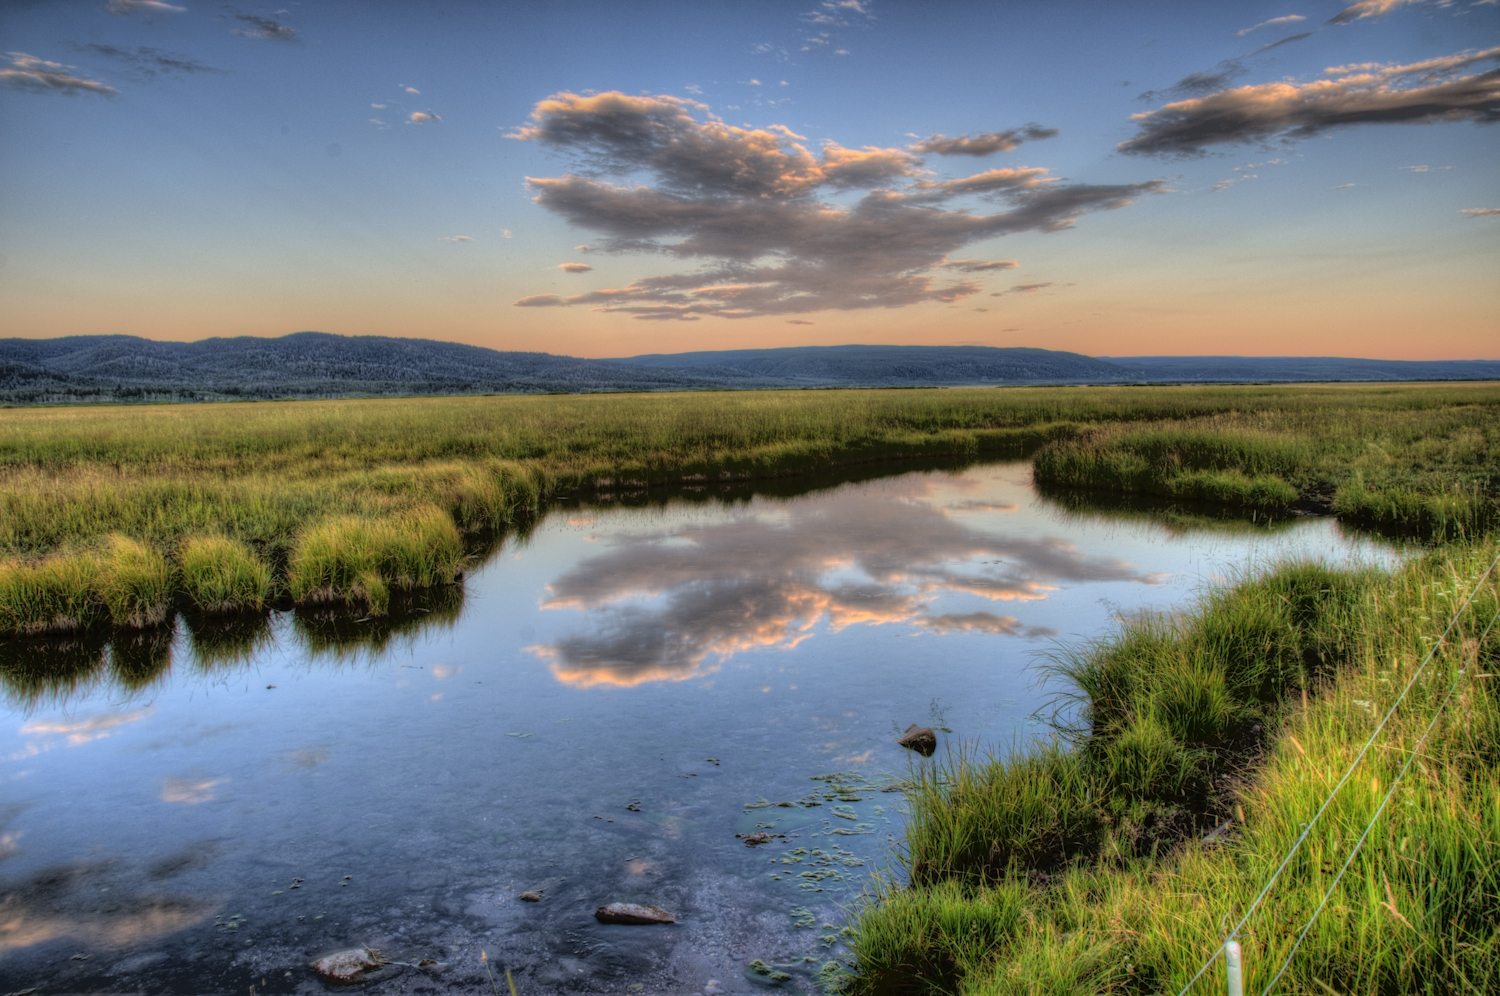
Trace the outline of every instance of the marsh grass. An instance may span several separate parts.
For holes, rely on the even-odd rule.
[[[264,609],[272,594],[273,575],[269,565],[261,561],[247,545],[224,536],[199,536],[186,539],[177,550],[181,590],[199,614],[216,614],[248,612],[257,613]]]
[[[906,866],[911,885],[888,880],[872,895],[858,922],[855,973],[845,987],[858,993],[1178,993],[1261,888],[1500,547],[1437,550],[1391,574],[1292,565],[1210,596],[1196,615],[1131,623],[1115,638],[1059,659],[1057,670],[1078,682],[1078,722],[1040,750],[991,756],[962,751],[914,780]],[[1500,991],[1500,697],[1500,631],[1479,638],[1500,608],[1493,577],[1459,618],[1459,623],[1244,932],[1247,993],[1266,986],[1450,688],[1454,693],[1404,781],[1295,957],[1278,993],[1484,993]],[[1221,992],[1221,974],[1211,973],[1195,992]]]
[[[1037,480],[1044,486],[1163,497],[1184,507],[1236,507],[1276,517],[1292,505],[1334,511],[1351,521],[1432,538],[1477,535],[1497,521],[1494,446],[1500,434],[1500,387],[1489,385],[1298,386],[1292,387],[1051,388],[446,398],[6,410],[0,416],[0,632],[16,634],[80,629],[109,620],[132,626],[150,625],[161,615],[160,563],[109,538],[124,537],[164,558],[171,592],[203,611],[255,611],[269,595],[341,600],[379,611],[394,590],[449,574],[453,527],[468,538],[526,528],[560,497],[627,503],[673,489],[720,490],[755,482],[826,477],[900,459],[920,465],[1035,453]],[[391,531],[417,535],[434,546],[420,551]]]
[[[289,585],[292,596],[300,602],[338,601],[364,605],[372,615],[385,615],[393,592],[454,583],[465,560],[462,538],[451,519],[440,509],[434,507],[410,511],[397,518],[375,520],[356,517],[339,517],[312,526],[299,540],[289,566]]]

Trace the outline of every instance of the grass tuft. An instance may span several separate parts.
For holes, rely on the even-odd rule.
[[[160,625],[166,619],[172,603],[172,578],[167,562],[160,552],[132,538],[117,535],[109,537],[101,563],[101,568],[95,576],[99,600],[104,604],[110,619],[116,626],[139,629]]]
[[[313,526],[299,539],[290,563],[289,585],[292,596],[301,603],[333,601],[364,605],[372,615],[384,615],[389,607],[392,590],[407,590],[454,582],[462,567],[464,555],[461,536],[449,516],[439,508],[416,509],[397,519],[375,520],[356,517],[340,517]]]
[[[178,557],[181,586],[184,593],[200,613],[213,614],[262,611],[272,593],[272,571],[244,544],[224,536],[200,536],[187,539],[178,550]]]

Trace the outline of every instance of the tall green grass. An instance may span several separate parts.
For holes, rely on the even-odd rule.
[[[1077,687],[1076,720],[1043,749],[985,757],[966,751],[916,775],[911,795],[906,878],[886,882],[860,915],[849,991],[861,993],[1178,993],[1259,891],[1500,548],[1483,544],[1434,552],[1392,574],[1291,565],[1213,595],[1191,617],[1132,622],[1117,637],[1060,658],[1055,667]],[[1388,726],[1242,934],[1249,993],[1267,985],[1450,688],[1455,692],[1403,784],[1294,958],[1278,993],[1484,993],[1500,991],[1500,649],[1500,630],[1483,631],[1500,607],[1492,577],[1466,610]],[[1200,982],[1196,993],[1222,992],[1221,967]]]
[[[372,614],[386,614],[392,592],[452,583],[460,573],[464,559],[462,538],[450,518],[440,508],[416,509],[397,518],[376,520],[344,516],[314,525],[301,537],[289,566],[289,585],[292,596],[302,602],[339,601],[366,606]]]
[[[135,626],[153,616],[160,601],[131,610],[92,578],[110,536],[122,536],[158,552],[169,568],[173,594],[204,611],[252,610],[280,592],[363,601],[375,610],[386,596],[449,555],[449,530],[432,525],[436,508],[467,537],[525,526],[561,495],[628,500],[661,486],[721,487],[740,482],[823,475],[885,460],[964,460],[1036,452],[1037,479],[1048,487],[1157,495],[1197,507],[1235,506],[1275,514],[1292,504],[1335,511],[1350,520],[1435,537],[1476,535],[1496,521],[1495,443],[1500,437],[1500,387],[1490,385],[1298,387],[1046,388],[409,399],[17,410],[0,410],[0,633],[66,630],[117,618]],[[409,530],[415,522],[436,548],[377,557],[370,549],[397,541],[371,538],[378,522]],[[206,536],[223,537],[216,553],[190,552]],[[338,555],[327,546],[336,533],[355,545]]]

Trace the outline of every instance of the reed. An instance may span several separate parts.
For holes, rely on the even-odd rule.
[[[1278,992],[1470,993],[1500,991],[1500,701],[1500,631],[1486,628],[1500,610],[1493,577],[1463,612],[1459,607],[1500,547],[1488,543],[1434,551],[1392,574],[1291,565],[1210,595],[1195,615],[1130,623],[1118,636],[1059,658],[1055,669],[1078,683],[1073,719],[1041,750],[985,756],[963,751],[913,778],[905,871],[873,892],[858,919],[854,967],[843,986],[855,993],[1178,993],[1271,874],[1452,616],[1460,619],[1372,751],[1339,794],[1243,934],[1249,993],[1266,986],[1367,825],[1374,829],[1293,960]],[[1451,688],[1452,696],[1389,809],[1376,819],[1377,806]],[[1216,971],[1195,992],[1222,992]]]
[[[177,552],[181,589],[197,611],[206,614],[221,614],[233,612],[261,612],[272,594],[272,571],[245,544],[223,536],[197,536],[184,541]]]
[[[1041,388],[442,398],[0,410],[0,633],[82,629],[111,617],[110,604],[135,619],[123,589],[100,602],[109,536],[126,536],[166,558],[174,594],[205,611],[255,610],[272,593],[296,589],[302,598],[353,599],[374,606],[448,555],[452,532],[435,524],[435,508],[467,537],[529,526],[560,495],[611,500],[670,486],[705,487],[833,474],[889,460],[961,460],[1034,454],[1038,483],[1054,491],[1155,495],[1192,509],[1240,508],[1276,517],[1290,505],[1332,511],[1352,521],[1432,538],[1480,535],[1499,521],[1493,453],[1500,436],[1500,387],[1493,385],[1285,386],[1281,387]],[[188,549],[205,536],[219,536],[273,571],[268,587],[246,555],[220,546],[211,567]],[[416,530],[437,546],[423,554],[390,537],[390,529]],[[141,602],[143,623],[162,604]],[[288,565],[300,555],[303,567],[295,580]],[[336,540],[354,544],[342,554],[327,545]],[[405,551],[376,557],[374,546]]]
[[[392,592],[452,583],[460,573],[464,558],[462,538],[449,516],[439,508],[431,507],[412,510],[398,518],[378,520],[344,516],[322,522],[308,529],[297,543],[289,568],[290,594],[300,602],[338,601],[365,606],[373,616],[387,613]]]

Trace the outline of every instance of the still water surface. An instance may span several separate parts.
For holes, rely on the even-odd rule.
[[[746,968],[753,959],[788,975],[783,991],[814,991],[818,969],[848,952],[839,930],[870,875],[888,866],[901,833],[900,777],[914,758],[893,742],[908,723],[947,727],[940,737],[1005,745],[1043,732],[1036,714],[1059,689],[1036,686],[1037,653],[1109,633],[1123,614],[1186,607],[1207,585],[1286,557],[1389,563],[1397,554],[1315,518],[1269,528],[1169,528],[1145,518],[1071,514],[1033,493],[1028,464],[998,464],[952,473],[910,473],[794,497],[554,512],[525,539],[510,538],[461,587],[415,598],[412,613],[383,622],[319,613],[274,613],[264,627],[178,629],[130,644],[71,646],[71,681],[11,681],[0,728],[0,992],[326,992],[309,961],[331,951],[365,943],[395,962],[361,985],[367,993],[490,992],[484,963],[512,971],[521,994],[554,991],[680,993],[764,991],[766,977]],[[675,926],[600,926],[593,909],[614,900],[655,904],[677,914]],[[761,829],[785,836],[754,848],[735,837]],[[9,647],[10,659],[40,660],[41,649]]]

